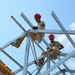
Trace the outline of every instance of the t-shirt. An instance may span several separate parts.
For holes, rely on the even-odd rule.
[[[43,21],[42,20],[39,24],[38,22],[36,26],[39,28],[37,29],[45,29],[45,22]]]
[[[57,41],[55,41],[49,44],[51,47],[55,47],[54,46],[58,48],[58,50],[61,44]],[[47,48],[48,48],[48,47],[47,46]]]

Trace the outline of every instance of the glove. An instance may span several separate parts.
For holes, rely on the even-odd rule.
[[[38,29],[38,27],[34,26],[33,25],[33,30]]]

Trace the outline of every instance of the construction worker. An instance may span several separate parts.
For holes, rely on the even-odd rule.
[[[50,44],[49,44],[51,48],[47,47],[46,50],[46,52],[52,52],[54,53],[50,55],[50,59],[54,59],[55,60],[59,54],[60,50],[64,48],[64,46],[59,42],[58,41],[54,41],[55,36],[52,34],[51,33],[48,37],[50,41]],[[46,58],[43,58],[38,61],[40,67],[44,62],[44,59]],[[41,55],[45,54],[45,52],[41,52],[43,53]],[[36,62],[35,63],[36,65]]]
[[[36,26],[33,26],[34,31],[36,29],[45,29],[45,22],[43,21],[41,21],[41,15],[37,13],[34,15],[34,17],[37,23]],[[38,43],[40,43],[42,39],[43,37],[44,39],[44,33],[39,33],[35,34],[37,33],[32,33],[32,37],[33,39],[38,41]]]
[[[34,31],[36,29],[45,29],[45,22],[43,21],[41,21],[41,15],[37,13],[34,15],[34,19],[36,20],[37,24],[38,25],[34,26],[33,27]],[[32,33],[31,35],[33,39],[38,41],[40,44],[41,41],[43,37],[44,39],[44,33],[39,33],[35,34],[37,33]],[[18,39],[14,42],[11,43],[11,45],[17,48],[19,48],[21,44],[25,37],[26,36],[23,37]]]

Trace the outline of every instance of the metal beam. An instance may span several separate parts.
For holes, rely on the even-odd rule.
[[[28,31],[33,33],[37,32],[35,33],[40,33],[51,34],[49,33],[58,34],[68,34],[75,35],[75,30],[66,30],[66,32],[64,32],[61,30],[44,30],[40,29],[39,31],[39,29],[35,30],[35,31],[31,29],[31,30]]]
[[[46,57],[52,52],[49,52],[43,55],[38,58],[37,59],[38,60],[42,58]],[[32,61],[28,63],[28,67],[32,65],[33,63],[34,65],[34,62],[36,59],[33,61]],[[61,53],[58,55],[63,56],[65,56],[69,54],[67,53]],[[22,68],[20,68],[20,70],[19,68],[17,72],[16,70],[17,73],[21,71],[22,70],[24,69]],[[75,57],[74,55],[75,55],[75,53],[72,57],[74,57]],[[73,70],[72,72],[74,72]]]
[[[33,27],[33,25],[24,14],[22,11],[21,14],[22,18],[26,21],[31,28]]]
[[[63,63],[63,65],[66,69],[67,70],[69,71],[71,75],[73,75],[73,73],[71,73],[69,69],[65,63]],[[58,58],[60,60],[61,60],[59,56]]]
[[[51,14],[55,20],[58,24],[60,28],[61,28],[63,32],[68,32],[66,30],[56,15],[52,10],[52,14]],[[74,47],[75,47],[75,44],[71,37],[67,34],[65,34],[66,36]]]
[[[26,21],[31,28],[33,28],[33,25],[32,24],[23,13],[23,11],[21,14],[22,18]],[[43,37],[42,40],[49,48],[51,47],[47,44],[45,39]],[[29,31],[30,31],[30,30],[29,29]],[[34,31],[35,31],[35,30],[34,29]]]
[[[36,45],[40,48],[41,51],[45,52],[41,46],[35,41],[34,41]]]
[[[64,56],[66,57],[62,59],[50,68],[41,74],[42,75],[47,75],[48,74],[56,68],[62,64],[70,58],[75,54],[75,50],[73,51],[69,54],[66,56]]]
[[[10,41],[1,47],[0,46],[1,49],[5,49],[7,47],[13,42],[17,40],[19,38],[26,36],[26,33],[25,32],[23,33],[14,39]]]
[[[68,53],[59,53],[59,56],[64,56],[68,55]],[[74,58],[75,58],[75,55],[71,56]]]
[[[18,21],[12,16],[11,17],[20,28],[25,32],[26,32],[26,31]]]
[[[25,51],[24,64],[23,71],[23,75],[27,75],[27,70],[28,64],[29,54],[30,42],[30,32],[27,36],[26,48]]]
[[[50,68],[51,60],[48,60],[47,63],[47,69],[49,69]],[[47,74],[50,75],[50,74],[51,73]]]
[[[22,68],[22,66],[14,59],[7,53],[3,50],[0,48],[1,51],[8,57],[15,63],[20,67]]]
[[[57,75],[61,74],[61,71],[59,71],[54,74],[52,75]]]
[[[51,54],[52,54],[52,52],[48,52],[44,54],[37,58],[38,61],[39,59],[47,57]],[[60,56],[65,56],[69,54],[70,53],[59,53]],[[34,61],[36,60],[32,61],[29,63],[28,62],[28,66],[32,66],[30,65],[34,64]],[[75,57],[75,53],[74,55],[71,57]]]

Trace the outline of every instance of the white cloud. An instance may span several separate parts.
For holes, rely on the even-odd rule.
[[[72,25],[71,23],[69,27],[73,30],[75,30],[75,22],[72,23]]]
[[[68,39],[65,35],[61,35],[57,37],[57,40],[63,44],[64,46],[64,52],[71,52],[73,50],[73,46],[72,45]],[[73,24],[69,24],[71,25],[69,26],[71,30],[75,30],[75,23],[71,23]],[[75,35],[70,35],[73,40],[74,42],[75,40]]]
[[[70,68],[75,69],[75,61],[71,61],[70,64],[71,62],[70,67]]]
[[[75,22],[72,23],[72,25],[71,23],[69,27],[72,29],[70,30],[75,30]],[[71,35],[72,38],[75,42],[75,35]]]
[[[71,61],[67,61],[67,65],[68,65],[70,69],[75,69],[75,61],[73,60],[69,60]],[[68,64],[68,62],[69,62],[69,63]]]
[[[61,42],[65,41],[66,40],[66,36],[65,35],[62,35],[58,36],[57,40]]]
[[[63,48],[62,53],[69,53],[73,51],[74,49],[74,48],[68,39],[65,35],[59,35],[57,38],[58,41],[64,45],[64,50]],[[66,61],[69,63],[67,64],[66,65],[71,69],[75,69],[75,59],[73,60]],[[71,30],[75,30],[75,23],[71,23],[73,24],[69,24],[71,25],[69,26]],[[74,42],[75,40],[75,35],[70,35],[73,40]]]

